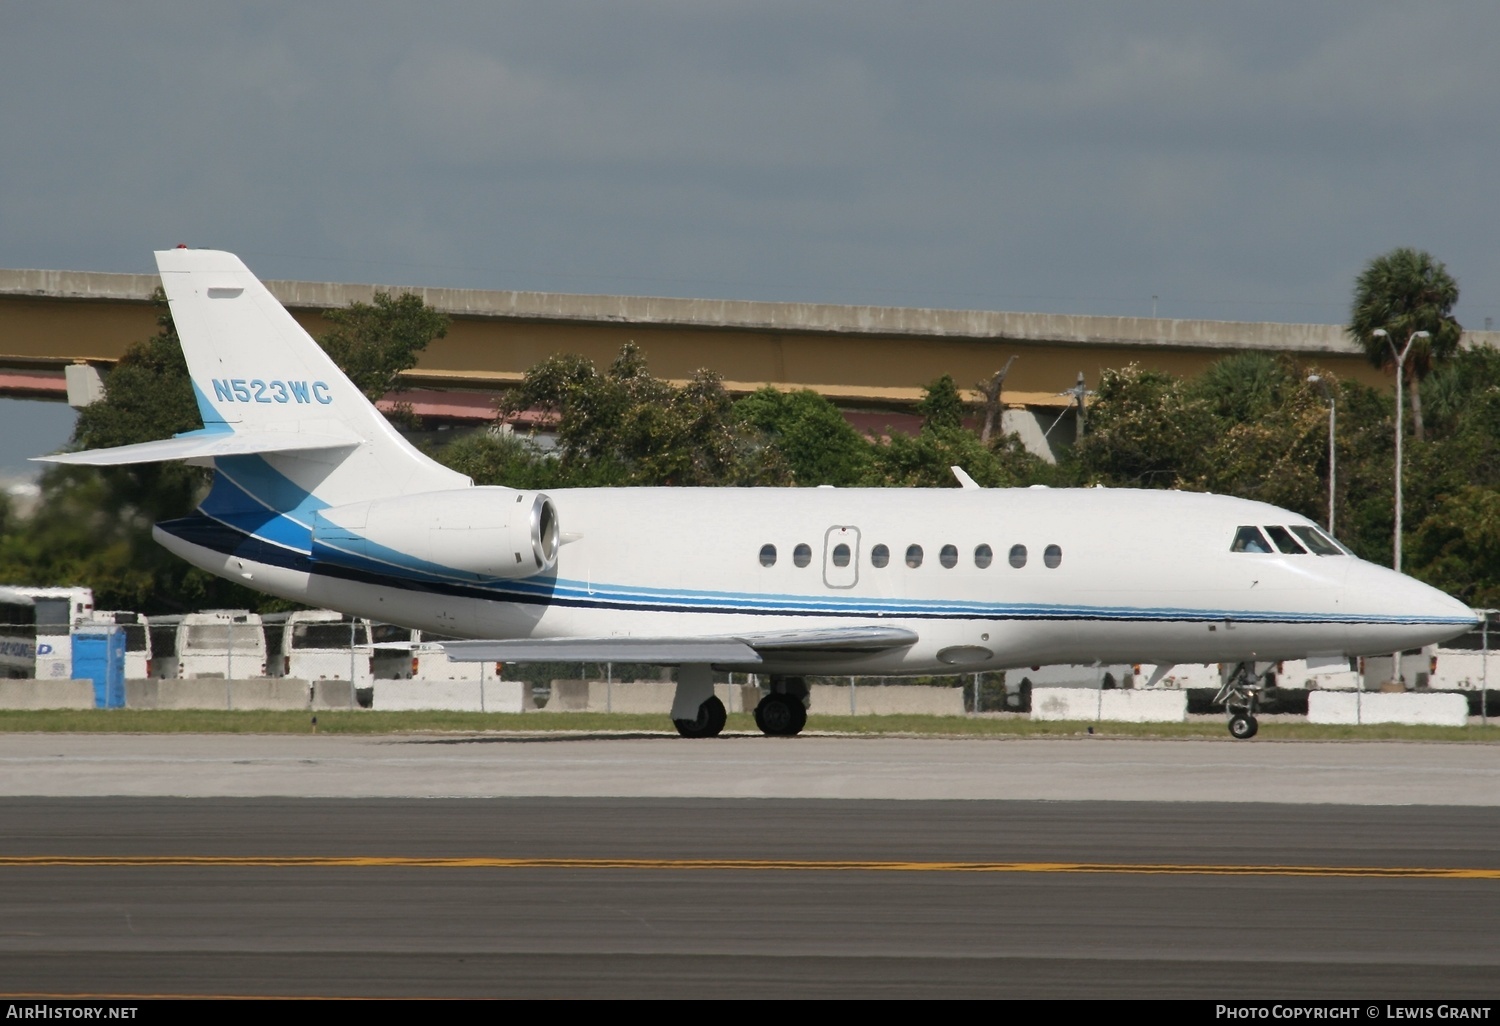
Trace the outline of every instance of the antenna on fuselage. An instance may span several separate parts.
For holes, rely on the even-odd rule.
[[[975,489],[980,489],[982,486],[977,483],[961,466],[950,466],[950,469],[958,481],[961,488],[966,490]]]

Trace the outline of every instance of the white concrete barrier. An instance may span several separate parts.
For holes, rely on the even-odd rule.
[[[260,711],[296,711],[309,709],[309,681],[292,678],[260,678],[228,681],[215,678],[184,679],[139,679],[125,681],[126,707],[134,709]]]
[[[1187,695],[1185,691],[1164,689],[1135,690],[1079,688],[1035,688],[1032,692],[1032,719],[1043,721],[1184,722],[1187,717]]]
[[[283,678],[230,681],[230,709],[244,711],[297,711],[309,709],[310,704],[310,687],[306,679]]]
[[[1424,694],[1414,693],[1359,693],[1315,691],[1308,694],[1308,722],[1320,724],[1375,724],[1388,723],[1457,726],[1467,725],[1468,701],[1463,695],[1447,693]]]
[[[660,715],[665,716],[670,713],[676,686],[675,682],[644,681],[630,682],[588,681],[586,685],[581,707],[591,712],[604,712]],[[742,711],[734,707],[726,685],[715,685],[715,693],[731,712]],[[574,684],[582,684],[585,682],[568,682]]]
[[[344,680],[321,680],[311,681],[311,693],[310,708],[315,711],[322,710],[332,711],[337,710],[349,710],[359,708],[356,699],[354,682]]]
[[[663,715],[670,713],[676,686],[675,682],[648,681],[616,682],[559,679],[551,681],[551,694],[541,711],[556,712],[603,712]],[[750,712],[759,700],[759,689],[748,685],[717,683],[714,691],[729,713]]]
[[[480,681],[426,680],[376,680],[372,686],[372,711],[421,711],[436,710],[459,711],[480,711],[482,700]]]
[[[68,680],[0,679],[0,709],[11,710],[72,709],[91,709],[95,707],[94,683],[90,680]]]
[[[817,715],[847,716],[852,715],[918,715],[961,716],[965,714],[964,689],[960,687],[917,685],[860,685],[856,683],[852,688],[847,685],[812,685],[809,690],[810,712]]]
[[[671,710],[676,684],[671,682],[642,681],[626,683],[619,682],[589,681],[584,705],[589,711],[640,714],[668,715]],[[734,707],[726,685],[715,685],[715,693],[725,705],[727,711],[742,711]]]
[[[371,709],[379,711],[452,711],[506,713],[520,713],[536,708],[531,702],[529,685],[521,681],[409,680],[376,680],[373,685]]]

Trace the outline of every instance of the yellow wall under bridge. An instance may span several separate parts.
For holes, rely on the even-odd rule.
[[[604,296],[417,288],[429,304],[453,318],[449,334],[431,346],[407,378],[411,387],[490,391],[515,382],[536,362],[554,353],[573,351],[606,366],[627,340],[639,344],[656,375],[680,382],[702,367],[717,372],[734,392],[772,384],[784,389],[811,388],[850,408],[900,408],[920,398],[922,386],[946,372],[964,389],[988,378],[1017,353],[1003,396],[1008,404],[1061,407],[1070,400],[1056,394],[1074,385],[1081,370],[1092,387],[1104,370],[1134,363],[1181,375],[1196,375],[1214,360],[1241,350],[1289,353],[1307,367],[1389,388],[1390,376],[1371,366],[1338,326],[1198,321]],[[0,393],[25,394],[27,379],[35,383],[33,394],[57,393],[63,366],[73,363],[111,364],[133,342],[155,333],[158,310],[150,301],[155,276],[45,271],[0,271]],[[300,282],[266,283],[314,336],[329,327],[319,311],[371,298],[374,286]],[[1471,342],[1495,342],[1500,333],[1470,333]]]

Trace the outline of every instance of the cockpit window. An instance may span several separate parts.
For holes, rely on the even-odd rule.
[[[1265,530],[1278,549],[1283,553],[1292,554],[1306,554],[1306,550],[1294,539],[1285,527],[1277,526],[1267,526]]]
[[[1325,535],[1313,527],[1294,525],[1290,528],[1307,546],[1314,553],[1320,556],[1334,556],[1346,554],[1345,550]]]
[[[1266,541],[1259,528],[1252,526],[1243,526],[1237,529],[1231,548],[1231,552],[1271,553],[1271,548]]]

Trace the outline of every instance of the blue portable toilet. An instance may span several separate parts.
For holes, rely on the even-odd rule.
[[[89,679],[94,682],[95,708],[123,708],[125,704],[124,695],[124,671],[126,647],[125,633],[119,625],[85,625],[76,629],[72,636],[73,658],[73,671],[75,679]]]

